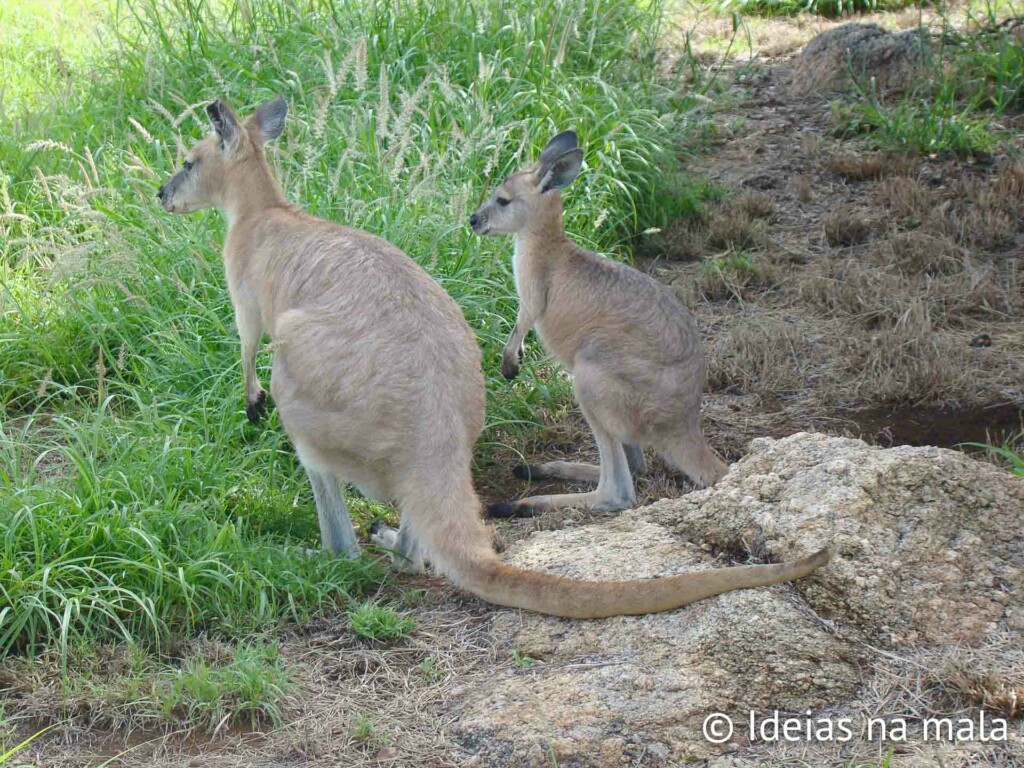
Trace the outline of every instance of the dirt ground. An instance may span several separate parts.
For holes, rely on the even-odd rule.
[[[675,288],[698,317],[711,365],[703,425],[713,447],[731,461],[743,455],[751,438],[814,431],[860,437],[872,443],[952,446],[966,441],[999,442],[1024,428],[1024,294],[1018,256],[1024,249],[1024,168],[1001,156],[988,163],[878,154],[834,135],[830,109],[820,95],[794,95],[787,86],[790,53],[823,25],[776,21],[758,44],[762,58],[739,69],[725,99],[710,101],[708,119],[716,126],[719,143],[685,164],[688,173],[707,179],[728,193],[699,220],[682,221],[640,243],[637,265]],[[301,676],[283,712],[287,725],[271,733],[220,733],[213,740],[140,730],[130,737],[90,726],[88,716],[20,756],[40,766],[441,766],[473,764],[451,751],[447,700],[494,670],[517,668],[521,661],[495,643],[487,607],[430,577],[408,577],[403,584],[425,590],[411,611],[419,625],[411,640],[396,648],[357,642],[330,620],[299,629],[282,644],[282,656]],[[526,446],[526,460],[597,460],[592,439],[578,412],[551,425],[542,444]],[[566,487],[555,483],[527,484],[511,477],[511,452],[477,478],[486,502]],[[498,547],[537,530],[580,525],[597,519],[588,512],[564,512],[496,525]],[[637,481],[638,505],[690,490],[654,459],[650,475]],[[55,680],[22,680],[21,705],[46,708]],[[721,46],[713,28],[703,28],[704,56],[712,63]]]

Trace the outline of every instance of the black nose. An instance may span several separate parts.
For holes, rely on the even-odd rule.
[[[164,193],[164,185],[161,185],[158,189],[157,193],[158,199],[162,200]]]
[[[475,213],[471,215],[469,222],[471,226],[475,228],[479,222],[479,216]]]

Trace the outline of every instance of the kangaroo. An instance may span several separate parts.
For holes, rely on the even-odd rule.
[[[579,175],[584,157],[573,130],[556,135],[542,152],[538,164],[507,178],[469,220],[477,235],[514,234],[513,272],[520,303],[516,323],[504,348],[501,371],[509,381],[518,374],[525,334],[534,326],[545,347],[572,373],[575,397],[595,437],[601,466],[558,461],[517,467],[514,474],[522,478],[557,478],[598,484],[594,492],[538,496],[488,506],[489,517],[533,516],[552,508],[585,506],[601,512],[631,507],[635,500],[631,471],[643,475],[647,470],[642,448],[652,447],[699,486],[714,484],[728,468],[709,448],[700,429],[701,391],[706,379],[706,365],[694,317],[669,289],[640,271],[581,249],[564,233],[560,191]]]
[[[286,201],[266,162],[263,145],[282,134],[288,105],[280,98],[262,104],[244,122],[221,100],[206,108],[215,130],[188,151],[184,163],[158,191],[167,212],[182,214],[216,206],[226,212],[228,230],[223,253],[226,276],[240,334],[247,413],[256,420],[265,404],[265,393],[256,376],[255,357],[259,340],[265,332],[274,343],[270,390],[282,423],[311,482],[324,548],[341,556],[357,557],[359,550],[339,482],[352,482],[368,497],[395,502],[401,513],[400,529],[378,530],[377,537],[392,544],[398,556],[418,567],[427,556],[437,571],[486,602],[565,617],[592,618],[668,610],[726,591],[806,577],[829,560],[827,549],[791,563],[743,566],[642,581],[606,582],[575,580],[508,567],[499,561],[482,518],[470,471],[471,453],[484,423],[485,391],[479,348],[459,307],[421,267],[394,245],[374,235],[312,217]]]

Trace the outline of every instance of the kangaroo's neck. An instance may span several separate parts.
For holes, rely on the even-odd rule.
[[[279,186],[272,176],[269,167],[261,154],[255,154],[239,168],[225,191],[223,205],[230,228],[237,222],[253,216],[258,216],[268,208],[287,206],[287,202]]]
[[[515,234],[515,246],[516,260],[522,265],[526,262],[550,261],[558,258],[575,247],[573,242],[565,234],[563,222],[564,211],[561,199],[557,191],[548,192],[545,199],[530,218],[528,225]]]

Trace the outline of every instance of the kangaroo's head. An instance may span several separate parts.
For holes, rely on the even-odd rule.
[[[475,211],[470,218],[470,224],[476,234],[483,235],[493,235],[515,233],[527,228],[542,209],[548,209],[558,197],[557,190],[566,186],[578,176],[582,167],[583,154],[578,145],[578,139],[575,131],[565,131],[555,136],[544,149],[537,164],[505,179],[496,189],[492,196]]]
[[[288,108],[287,103],[281,96],[261,104],[246,120],[241,121],[231,108],[221,100],[214,101],[206,109],[214,131],[194,145],[186,155],[182,167],[159,188],[158,196],[164,208],[171,213],[186,213],[213,207],[225,207],[232,190],[244,190],[254,168],[265,165],[263,147],[265,143],[278,137],[282,133]]]

